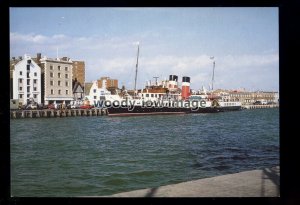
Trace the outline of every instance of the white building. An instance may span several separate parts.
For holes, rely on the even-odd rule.
[[[23,105],[27,104],[28,101],[33,99],[36,102],[40,104],[41,102],[41,69],[31,58],[31,57],[25,54],[23,59],[17,63],[14,67],[13,74],[13,98],[15,99],[19,99],[19,102]]]
[[[106,83],[104,79],[102,83],[102,84],[98,81],[94,81],[90,89],[88,97],[87,95],[86,97],[90,102],[92,104],[95,102],[93,101],[97,102],[100,101],[105,100],[113,102],[115,100],[121,100],[121,98],[120,96],[116,94],[117,95],[112,95],[111,92],[106,89]]]

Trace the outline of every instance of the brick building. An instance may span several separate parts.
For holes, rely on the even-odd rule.
[[[73,61],[73,73],[72,80],[75,81],[79,82],[82,86],[84,85],[85,81],[85,62],[83,61]]]
[[[98,81],[97,79],[98,83],[98,87],[101,88],[102,88],[102,87],[107,89],[112,88],[118,88],[118,80],[116,79],[111,79],[108,77],[101,77]]]

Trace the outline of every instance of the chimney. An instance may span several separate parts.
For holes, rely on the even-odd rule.
[[[37,62],[39,62],[41,58],[41,53],[37,53]]]
[[[187,99],[190,95],[190,77],[188,77],[184,76],[182,79],[182,97],[183,99]]]
[[[19,56],[19,60],[22,60],[22,56]]]
[[[66,57],[62,57],[62,60],[65,61],[69,61],[70,58]]]

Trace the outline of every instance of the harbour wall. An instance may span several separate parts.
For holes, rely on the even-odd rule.
[[[271,108],[278,108],[279,106],[279,104],[273,104],[271,105],[242,105],[242,108],[247,109],[256,109]]]
[[[107,109],[103,108],[99,109],[54,109],[48,110],[50,109],[38,110],[11,110],[10,113],[10,117],[11,119],[30,118],[42,118],[61,117],[67,117],[86,116],[99,116],[108,115],[108,113]]]
[[[66,117],[87,116],[99,116],[108,115],[108,112],[106,108],[98,108],[94,109],[53,109],[33,110],[11,110],[10,113],[10,119],[29,118],[40,118],[61,117]],[[275,108],[279,107],[278,103],[273,105],[242,105],[242,108],[247,109],[256,109],[271,108]]]

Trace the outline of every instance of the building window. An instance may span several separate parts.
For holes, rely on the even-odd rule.
[[[154,97],[154,94],[151,94],[151,97]]]
[[[30,92],[30,86],[27,87],[27,92]]]
[[[53,81],[51,79],[50,84],[50,86],[53,86]]]
[[[27,71],[30,71],[30,65],[27,65]]]
[[[58,78],[61,78],[61,73],[58,73]]]
[[[65,67],[65,71],[68,71],[68,67]]]
[[[65,78],[68,78],[68,74],[65,74]]]
[[[34,74],[35,78],[37,75],[37,73],[35,71]]]
[[[61,86],[61,81],[58,81],[58,86]]]
[[[53,72],[50,72],[50,77],[53,77]]]
[[[50,93],[51,93],[52,96],[54,93],[52,88]]]
[[[22,83],[22,79],[19,79],[19,83]]]
[[[68,81],[66,81],[65,84],[66,87],[70,86],[69,85]]]
[[[35,94],[33,95],[35,99],[37,98],[37,94]]]
[[[93,92],[96,93],[96,89],[93,89]]]
[[[23,98],[23,94],[19,94],[19,99],[22,99]]]
[[[50,65],[50,70],[53,70],[53,65]]]
[[[66,91],[66,95],[68,95],[69,94],[67,89]]]
[[[33,90],[36,91],[37,91],[37,87],[34,87]]]
[[[146,97],[149,97],[149,94],[146,94]]]
[[[19,90],[22,91],[22,87],[19,87]]]
[[[30,79],[27,79],[27,85],[30,85]]]
[[[31,73],[27,72],[27,78],[30,78],[29,74]]]
[[[27,94],[27,98],[30,98],[30,94]]]
[[[34,79],[34,84],[38,83],[37,82],[37,79]]]
[[[22,71],[21,72],[20,70],[19,75],[22,75]]]
[[[60,71],[61,70],[61,66],[58,66],[58,70]]]
[[[95,99],[98,97],[94,96],[94,100]]]
[[[58,94],[61,95],[61,90],[58,90]]]

